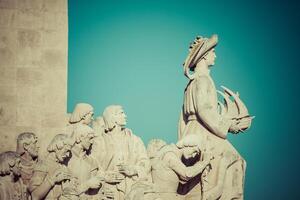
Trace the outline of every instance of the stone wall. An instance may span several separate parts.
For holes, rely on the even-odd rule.
[[[67,60],[68,38],[68,29],[67,0],[0,0],[0,135],[1,139],[0,151],[10,150],[14,150],[16,145],[16,137],[18,133],[26,131],[32,131],[36,133],[40,139],[42,148],[43,149],[49,141],[49,137],[61,132],[66,123],[67,83]]]

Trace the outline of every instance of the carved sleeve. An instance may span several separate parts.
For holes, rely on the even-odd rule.
[[[195,108],[195,111],[197,116],[209,130],[210,131],[217,136],[218,136],[225,139],[231,123],[228,119],[223,118],[218,112],[216,108],[216,105],[213,105],[214,101],[212,101],[212,100],[216,94],[216,92],[210,81],[207,77],[203,76],[199,78],[198,78],[195,83],[195,87],[193,89],[193,100]]]
[[[185,181],[187,181],[201,173],[206,166],[207,165],[203,165],[201,162],[197,162],[195,165],[187,167],[178,159],[174,153],[173,153],[170,152],[165,155],[165,159],[168,163],[169,167],[179,176],[180,180]]]
[[[140,138],[138,137],[136,137],[135,148],[135,154],[137,155],[135,168],[137,172],[139,178],[142,178],[147,177],[150,172],[150,162],[148,157],[147,154],[144,144]]]
[[[32,192],[45,181],[45,179],[48,173],[46,171],[42,170],[36,170],[36,168],[31,179],[28,186],[28,190],[31,192]]]
[[[186,116],[185,116],[183,111],[183,107],[182,107],[179,120],[178,125],[178,140],[182,139],[184,130],[186,126],[187,120],[186,121]]]

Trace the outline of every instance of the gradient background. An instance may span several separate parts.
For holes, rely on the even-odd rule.
[[[230,135],[229,139],[247,161],[247,170],[245,190],[245,200],[262,199],[300,199],[299,189],[299,135],[298,126],[300,122],[298,101],[299,85],[299,22],[300,18],[299,11],[300,6],[296,3],[286,1],[282,2],[270,1],[199,1],[180,1],[152,0],[146,1],[88,0],[69,0],[69,41],[68,112],[71,112],[76,103],[87,102],[94,106],[96,116],[100,115],[105,107],[111,104],[119,104],[123,106],[128,117],[128,127],[146,143],[153,138],[160,138],[170,142],[176,142],[177,132],[177,123],[183,98],[183,92],[188,80],[183,76],[182,64],[188,52],[189,43],[198,35],[209,36],[216,32],[219,36],[219,44],[216,49],[217,59],[212,74],[217,86],[224,85],[240,93],[241,97],[248,107],[250,113],[256,117],[250,130],[237,136]]]

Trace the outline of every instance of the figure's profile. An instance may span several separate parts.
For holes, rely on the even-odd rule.
[[[226,138],[229,131],[235,135],[249,128],[252,118],[250,117],[245,105],[240,101],[239,95],[224,87],[225,92],[219,92],[224,99],[224,104],[218,101],[217,91],[213,80],[210,75],[211,69],[214,66],[216,57],[215,48],[218,42],[218,36],[214,35],[209,38],[197,37],[190,47],[189,53],[184,64],[184,74],[188,77],[189,81],[184,92],[184,100],[181,114],[179,122],[178,138],[179,140],[190,134],[195,134],[199,136],[205,148],[217,157],[211,163],[211,170],[206,176],[206,182],[199,180],[199,183],[189,183],[194,186],[187,191],[191,197],[190,199],[194,199],[194,194],[203,194],[203,199],[243,199],[243,190],[245,167],[246,165],[244,160]],[[230,100],[230,96],[234,98],[234,103]]]
[[[0,153],[0,200],[47,200],[81,200],[96,199],[106,200],[110,199],[119,200],[242,200],[244,196],[244,186],[246,163],[244,159],[227,139],[229,133],[237,135],[247,130],[250,126],[253,118],[249,113],[239,94],[221,85],[222,91],[217,90],[215,83],[211,76],[211,70],[215,64],[218,35],[213,35],[208,38],[199,36],[192,43],[183,66],[185,75],[188,79],[188,83],[184,91],[183,100],[178,126],[178,141],[170,144],[158,138],[150,141],[146,150],[144,143],[140,136],[133,133],[131,129],[127,128],[127,116],[122,106],[118,105],[111,105],[106,107],[101,115],[94,119],[94,107],[87,103],[78,103],[70,115],[68,127],[64,127],[65,134],[58,134],[49,141],[46,155],[39,155],[39,138],[33,132],[24,132],[18,135],[16,152],[11,151]]]
[[[127,121],[127,117],[121,105],[110,105],[104,109],[103,116],[102,114],[104,125],[104,132],[96,138],[95,146],[92,150],[92,154],[98,161],[101,169],[103,169],[107,178],[106,181],[106,187],[113,191],[114,195],[114,199],[124,199],[127,193],[131,190],[131,186],[139,180],[146,180],[149,178],[150,168],[150,162],[143,142],[140,137],[134,134],[130,129],[126,128]]]

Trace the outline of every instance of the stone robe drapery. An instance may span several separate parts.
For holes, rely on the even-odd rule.
[[[29,190],[31,193],[44,182],[47,181],[48,176],[52,175],[57,169],[61,168],[65,168],[67,167],[56,162],[48,157],[47,159],[38,162],[34,170],[33,176],[32,177],[29,183]],[[63,192],[62,185],[60,184],[55,184],[43,199],[46,200],[56,200],[60,198],[62,196]]]
[[[23,181],[24,184],[27,185],[28,185],[31,178],[33,174],[33,171],[36,165],[38,160],[37,159],[35,160],[26,160],[26,159],[21,157],[20,168],[21,166],[20,172],[21,170],[21,177]]]
[[[115,199],[124,199],[124,196],[130,191],[132,184],[139,180],[149,179],[150,163],[146,151],[145,147],[141,139],[137,136],[133,134],[131,130],[127,129],[123,129],[121,132],[112,134],[108,133],[104,133],[96,138],[92,150],[92,155],[98,162],[101,169],[105,172],[114,172],[118,173],[118,169],[117,165],[122,164],[129,165],[133,167],[138,173],[132,177],[127,177],[121,182],[117,184],[108,184],[106,186],[117,193]]]
[[[169,200],[167,199],[177,200],[182,199],[183,196],[179,195],[177,192],[180,181],[181,183],[180,176],[177,171],[173,169],[172,165],[176,164],[179,169],[183,163],[178,163],[182,161],[178,159],[176,153],[176,148],[177,148],[173,143],[172,145],[168,145],[162,148],[156,155],[152,163],[152,168],[151,172],[154,185],[155,184],[157,192],[159,196],[162,200]],[[168,159],[167,161],[164,159],[167,154],[171,154],[174,159],[175,160],[171,163]],[[184,166],[182,171],[184,170],[185,166]]]
[[[7,176],[5,177],[0,177],[0,200],[27,200],[29,197],[26,186],[25,186],[20,178],[18,181],[14,182],[11,181],[11,177]]]
[[[83,184],[88,181],[92,177],[97,175],[98,170],[98,166],[96,161],[90,156],[85,155],[81,156],[74,151],[72,149],[72,156],[69,162],[68,163],[68,167],[74,177],[78,183],[78,185]],[[91,199],[100,199],[101,195],[98,192],[100,191],[97,189],[94,190],[90,189],[89,190],[80,195],[79,198],[80,200]]]
[[[207,179],[207,184],[203,183],[202,191],[207,191],[217,186],[220,177],[225,176],[225,173],[219,176],[221,157],[225,152],[233,157],[237,158],[231,161],[233,163],[238,163],[228,168],[226,173],[227,181],[225,180],[224,187],[227,188],[223,196],[228,191],[238,195],[241,196],[243,192],[243,180],[245,169],[245,163],[236,150],[230,143],[229,141],[220,137],[221,136],[226,136],[227,133],[231,124],[230,120],[221,116],[218,112],[218,104],[216,88],[213,81],[209,75],[196,76],[194,80],[191,80],[187,86],[184,95],[184,102],[179,122],[178,139],[180,139],[189,134],[197,134],[201,139],[202,148],[213,154],[215,158],[211,163],[212,169],[209,173]],[[192,190],[200,192],[200,184],[197,184]],[[237,170],[241,170],[238,172],[232,173]],[[238,181],[228,181],[233,179]],[[230,162],[225,164],[229,166]],[[193,195],[193,192],[189,193]],[[224,171],[220,173],[224,173]]]

